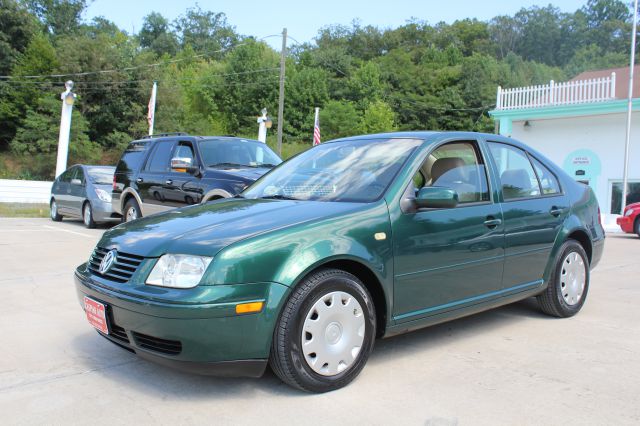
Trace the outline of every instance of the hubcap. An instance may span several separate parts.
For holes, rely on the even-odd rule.
[[[57,205],[55,201],[51,203],[51,211],[50,213],[52,218],[55,218],[57,215]]]
[[[127,222],[130,221],[137,219],[137,211],[134,207],[130,207],[127,211],[126,216],[126,220]]]
[[[351,367],[356,360],[363,344],[365,332],[365,320],[362,308],[356,298],[345,292],[337,291],[321,296],[313,305],[306,314],[301,333],[302,350],[305,360],[311,369],[322,376],[332,376],[340,373]]]
[[[84,221],[85,225],[89,226],[91,219],[91,210],[89,206],[87,205],[84,209],[84,213],[83,218],[84,216]]]
[[[575,252],[571,252],[563,259],[560,281],[562,296],[564,300],[567,304],[572,306],[580,302],[583,295],[586,282],[586,266],[584,261],[580,255]]]

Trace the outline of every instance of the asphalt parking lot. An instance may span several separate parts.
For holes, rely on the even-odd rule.
[[[131,423],[284,424],[382,424],[424,425],[513,424],[640,424],[640,298],[640,238],[618,234],[609,234],[602,262],[593,273],[587,303],[579,315],[570,319],[552,319],[539,313],[534,299],[390,339],[379,340],[363,373],[347,388],[323,395],[304,394],[287,387],[270,372],[260,379],[222,379],[184,374],[143,361],[101,338],[87,323],[75,295],[71,271],[88,257],[104,229],[87,230],[78,222],[54,223],[46,219],[0,219],[0,334],[3,351],[0,361],[0,411],[2,424],[127,424]]]

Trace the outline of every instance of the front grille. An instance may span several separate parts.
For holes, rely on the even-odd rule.
[[[109,270],[104,274],[98,272],[100,264],[105,255],[109,252],[109,249],[100,247],[96,247],[91,255],[88,266],[90,271],[94,274],[121,283],[126,283],[135,272],[144,258],[140,256],[135,255],[117,251],[116,260]]]
[[[135,332],[132,332],[136,342],[139,347],[169,355],[177,355],[181,353],[182,345],[180,341],[167,340]]]

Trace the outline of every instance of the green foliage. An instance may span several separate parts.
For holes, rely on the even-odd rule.
[[[129,140],[148,134],[147,106],[154,79],[158,84],[154,133],[182,131],[201,135],[232,134],[253,138],[257,136],[256,117],[266,107],[274,123],[267,140],[274,147],[276,137],[280,54],[264,42],[237,33],[223,13],[192,7],[173,22],[156,12],[148,13],[138,34],[130,35],[105,18],[82,21],[87,0],[0,0],[0,75],[11,75],[11,79],[0,78],[0,154],[11,157],[11,176],[46,177],[53,173],[60,115],[60,95],[66,75],[73,75],[78,100],[74,108],[70,157],[75,161],[113,163]],[[517,87],[565,80],[583,71],[625,65],[631,28],[629,8],[622,0],[589,0],[575,13],[566,13],[553,6],[523,8],[511,16],[499,16],[485,22],[473,18],[433,25],[414,18],[398,28],[380,28],[355,21],[348,25],[323,26],[313,43],[291,45],[286,65],[283,156],[287,158],[312,146],[314,107],[320,107],[322,140],[364,133],[419,129],[493,131],[494,125],[487,113],[495,101],[496,86]]]
[[[356,107],[352,102],[346,101],[337,101],[333,100],[326,103],[325,107],[320,111],[321,129],[323,140],[327,140],[337,138],[358,134],[362,132],[361,117]]]

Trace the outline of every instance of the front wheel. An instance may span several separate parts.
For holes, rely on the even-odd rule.
[[[639,216],[635,219],[634,226],[634,231],[639,238],[640,236],[640,216]]]
[[[583,247],[576,240],[567,240],[560,249],[546,290],[537,297],[542,311],[549,315],[559,317],[570,317],[579,312],[585,302],[589,286],[590,275],[588,258]]]
[[[365,365],[373,346],[376,332],[376,319],[375,308],[369,293],[361,281],[352,274],[336,269],[322,269],[310,275],[295,288],[284,308],[275,330],[271,350],[270,364],[274,372],[286,383],[294,387],[311,392],[325,392],[341,388],[355,379]]]
[[[58,207],[57,203],[55,199],[52,199],[50,203],[50,216],[52,220],[58,222],[62,221],[63,216],[59,214]]]

